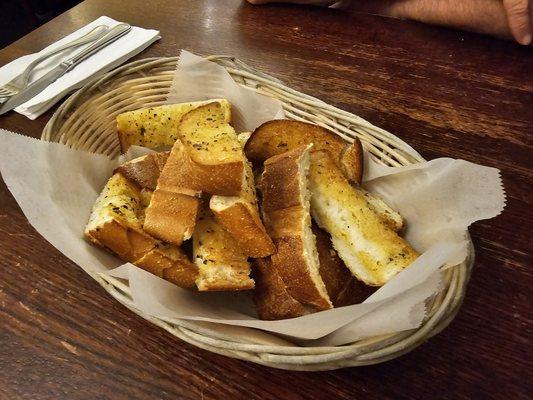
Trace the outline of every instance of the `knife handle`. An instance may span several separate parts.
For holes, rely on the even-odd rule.
[[[46,59],[54,55],[67,49],[85,44],[99,38],[103,36],[104,33],[108,31],[109,28],[105,25],[99,25],[86,34],[77,39],[74,40],[56,48],[48,52],[37,58],[28,65],[23,73],[29,75],[35,66],[39,64]]]
[[[70,58],[62,62],[66,67],[66,73],[77,65],[82,61],[100,50],[124,35],[130,31],[131,27],[129,24],[121,23],[112,28],[104,35],[92,44]]]

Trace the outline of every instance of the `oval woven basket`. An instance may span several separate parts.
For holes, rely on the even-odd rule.
[[[91,274],[112,296],[134,312],[183,340],[201,348],[220,354],[277,368],[295,370],[328,370],[352,366],[370,365],[390,360],[408,352],[445,328],[455,316],[461,304],[473,263],[474,255],[473,248],[470,243],[469,255],[463,263],[447,270],[445,289],[430,303],[426,320],[418,329],[361,340],[346,345],[325,347],[303,347],[295,345],[267,345],[258,343],[249,339],[237,338],[224,331],[212,329],[207,324],[175,319],[163,319],[145,315],[135,307],[128,286],[121,281],[104,274],[97,273]],[[78,149],[114,156],[119,155],[119,145],[116,133],[115,119],[118,114],[127,111],[164,104],[168,95],[178,57],[144,59],[127,64],[94,80],[68,98],[58,109],[44,128],[42,139],[62,143]],[[315,98],[289,88],[275,78],[255,70],[237,59],[225,56],[211,56],[206,58],[225,67],[236,82],[258,93],[279,99],[282,103],[287,118],[315,123],[329,129],[348,141],[358,136],[366,149],[381,163],[391,166],[400,166],[424,161],[420,155],[402,140],[355,115],[329,105]]]

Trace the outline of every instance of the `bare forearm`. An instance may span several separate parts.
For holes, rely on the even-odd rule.
[[[528,45],[532,43],[533,29],[533,0],[344,0],[340,1],[330,0],[285,0],[292,3],[323,5],[332,5],[337,8],[347,8],[352,10],[399,18],[413,19],[426,23],[446,26],[479,32],[508,38],[513,37],[521,44]],[[260,4],[282,1],[284,0],[246,0],[251,3]]]
[[[356,11],[361,11],[375,14],[400,18],[412,19],[427,23],[464,29],[498,36],[511,37],[506,18],[505,11],[501,0],[380,0],[352,0],[349,9]]]

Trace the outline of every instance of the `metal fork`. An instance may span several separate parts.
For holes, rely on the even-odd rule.
[[[10,97],[15,95],[27,86],[31,73],[36,66],[46,59],[67,49],[77,47],[95,40],[103,36],[109,29],[109,27],[105,25],[99,25],[81,37],[56,48],[40,56],[30,63],[22,73],[14,78],[12,80],[0,87],[0,104],[4,103]]]

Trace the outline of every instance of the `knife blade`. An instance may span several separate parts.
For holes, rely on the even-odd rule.
[[[127,33],[131,30],[131,26],[127,24],[118,24],[110,30],[103,36],[85,49],[76,54],[72,57],[62,62],[40,78],[30,84],[20,92],[7,100],[0,108],[0,115],[1,115],[17,107],[35,96],[60,77],[76,66],[85,59]]]

